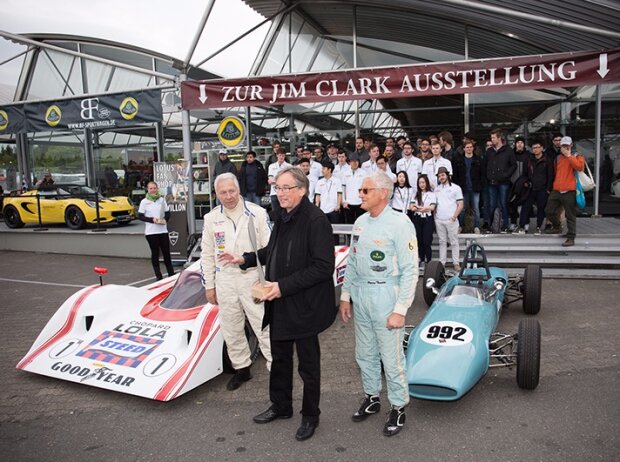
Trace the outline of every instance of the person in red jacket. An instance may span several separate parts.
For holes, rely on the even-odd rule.
[[[561,246],[567,247],[575,245],[576,229],[576,186],[575,171],[583,171],[585,165],[585,161],[584,157],[576,153],[572,153],[571,149],[573,145],[571,137],[565,136],[561,138],[561,144],[560,153],[553,159],[554,173],[554,179],[551,193],[548,199],[545,211],[548,220],[552,227],[545,232],[551,234],[561,234],[561,227],[559,215],[562,208],[564,209],[567,222],[567,228],[566,239]]]

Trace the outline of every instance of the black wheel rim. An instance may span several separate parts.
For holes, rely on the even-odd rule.
[[[5,215],[5,220],[11,225],[15,225],[18,223],[17,216],[17,211],[12,208],[10,208],[6,210]]]
[[[79,223],[79,219],[78,214],[76,210],[72,208],[67,212],[68,218],[71,224],[76,225]]]

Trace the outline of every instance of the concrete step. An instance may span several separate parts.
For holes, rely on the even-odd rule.
[[[580,277],[580,273],[620,279],[620,236],[615,225],[618,220],[609,220],[607,234],[578,234],[575,247],[567,248],[560,246],[564,239],[556,235],[462,234],[459,237],[461,259],[468,243],[475,240],[485,248],[490,264],[513,269],[521,268],[530,263],[540,264],[544,271],[552,271],[557,277]],[[95,232],[91,229],[72,231],[65,227],[49,227],[47,231],[38,232],[32,227],[16,230],[8,229],[4,223],[0,223],[0,250],[11,250],[139,258],[149,258],[150,254],[144,235],[144,226],[142,222],[136,221],[125,227],[109,227],[103,232]],[[347,236],[351,234],[352,225],[334,225],[335,233]],[[438,258],[438,241],[435,235],[433,249],[434,258]],[[199,258],[199,253],[195,253],[195,258]],[[449,248],[447,256],[451,256]],[[198,228],[202,228],[200,221]]]

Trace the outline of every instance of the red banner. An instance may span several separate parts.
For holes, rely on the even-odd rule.
[[[182,82],[181,88],[183,109],[199,109],[318,102],[365,99],[376,99],[492,92],[559,87],[574,87],[620,81],[620,49],[602,51],[567,53],[444,63],[435,63],[394,67],[246,78]]]

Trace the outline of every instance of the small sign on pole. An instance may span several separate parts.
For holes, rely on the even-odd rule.
[[[228,148],[233,148],[239,145],[244,140],[245,132],[245,125],[243,121],[237,117],[231,116],[226,118],[219,124],[217,131],[218,137],[221,143]]]

